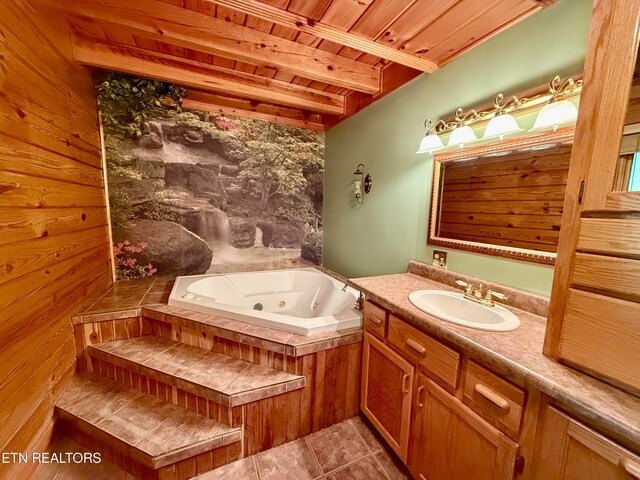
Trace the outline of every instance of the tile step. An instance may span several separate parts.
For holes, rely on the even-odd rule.
[[[153,396],[96,374],[83,374],[75,378],[56,404],[56,413],[63,422],[108,445],[134,461],[155,470],[240,441],[242,436],[240,428],[232,428],[179,406],[161,400]]]
[[[151,336],[144,336],[96,344],[87,348],[91,358],[98,359],[196,394],[223,405],[234,407],[302,388],[306,385],[306,377],[296,375],[221,354],[212,352],[161,337]]]

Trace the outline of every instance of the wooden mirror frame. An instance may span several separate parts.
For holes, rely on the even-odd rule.
[[[504,152],[553,143],[562,143],[573,140],[575,127],[571,126],[551,132],[517,137],[498,142],[475,146],[434,155],[433,162],[432,188],[429,225],[427,235],[427,245],[438,246],[513,259],[548,265],[555,265],[557,253],[539,251],[470,241],[445,238],[437,235],[440,201],[439,201],[441,178],[441,168],[442,164],[452,161],[484,155]]]

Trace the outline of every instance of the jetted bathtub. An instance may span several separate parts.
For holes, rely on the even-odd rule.
[[[362,314],[354,307],[359,292],[351,288],[343,289],[344,285],[332,277],[314,268],[301,268],[297,269],[189,276],[177,277],[168,304],[210,314],[218,315],[255,324],[308,336],[324,332],[362,326]]]

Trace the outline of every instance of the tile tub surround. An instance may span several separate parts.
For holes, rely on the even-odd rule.
[[[454,291],[453,287],[410,273],[351,279],[350,283],[365,293],[368,299],[397,314],[418,328],[437,337],[443,338],[465,350],[469,355],[508,377],[512,377],[540,390],[566,405],[578,416],[593,424],[615,440],[635,451],[640,451],[640,399],[561,364],[543,355],[542,348],[545,331],[545,319],[528,312],[509,307],[521,320],[520,328],[511,332],[488,332],[460,326],[438,319],[419,310],[408,300],[408,294],[415,290],[433,289]]]
[[[94,315],[78,317],[74,326],[79,371],[95,371],[105,376],[233,427],[243,426],[243,456],[251,455],[299,438],[357,415],[359,411],[359,381],[363,333],[361,328],[353,331],[305,337],[222,318],[158,304],[154,306],[138,308],[139,317],[112,319],[113,314],[99,322]],[[225,362],[242,364],[252,371],[271,369],[274,374],[259,381],[273,384],[260,389],[248,384],[240,385],[243,405],[225,405],[223,398],[210,399],[213,390],[202,390],[201,378],[189,385],[181,376],[170,375],[174,357],[163,359],[156,365],[153,359],[141,358],[144,352],[133,350],[129,359],[115,358],[108,350],[122,343],[150,342],[153,337],[159,342],[170,344],[183,354],[189,349],[190,356],[204,355],[219,358],[226,356]],[[279,379],[283,372],[295,376],[294,383],[304,381],[304,388],[292,390]],[[219,373],[219,369],[212,369],[210,373],[213,378]],[[236,397],[229,394],[228,399],[232,400]]]
[[[291,356],[301,356],[339,346],[362,341],[362,326],[331,332],[326,332],[308,337],[218,316],[201,313],[186,309],[167,305],[167,300],[175,279],[160,278],[155,280],[148,279],[119,282],[114,285],[102,295],[87,300],[83,306],[72,318],[72,324],[77,325],[95,324],[83,330],[110,330],[98,324],[105,322],[144,317],[161,322],[170,323],[176,326],[192,326],[196,323],[210,327],[219,337]],[[108,337],[98,341],[107,341],[114,338]],[[333,272],[328,271],[324,273],[335,275]],[[75,328],[79,331],[84,329]]]
[[[508,299],[504,302],[500,302],[518,309],[526,311],[536,315],[546,317],[549,306],[549,298],[544,296],[539,295],[505,286],[485,280],[450,271],[424,263],[413,260],[408,264],[408,272],[452,287],[458,290],[462,290],[460,286],[456,285],[456,280],[461,280],[476,286],[481,283],[488,289],[505,294]]]

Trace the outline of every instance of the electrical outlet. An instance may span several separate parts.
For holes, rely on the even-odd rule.
[[[433,256],[432,265],[437,267],[444,268],[446,269],[447,263],[447,252],[435,250],[433,252]]]

